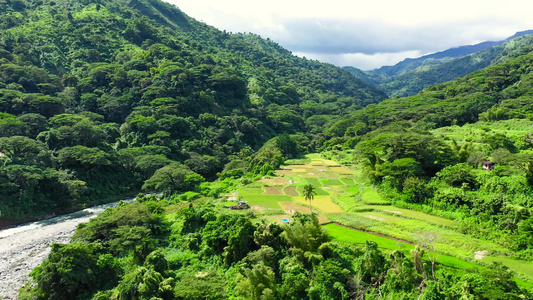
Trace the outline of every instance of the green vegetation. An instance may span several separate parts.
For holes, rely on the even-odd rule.
[[[252,34],[229,34],[191,19],[174,6],[157,0],[51,1],[0,1],[0,153],[0,208],[3,225],[73,210],[145,191],[159,191],[168,194],[193,190],[207,195],[221,191],[201,189],[200,183],[218,178],[240,178],[248,171],[264,175],[278,167],[284,158],[291,158],[320,146],[320,138],[313,135],[343,115],[384,99],[385,94],[333,66],[296,57],[273,42]],[[259,150],[252,160],[244,159]]]
[[[351,243],[364,244],[368,241],[373,241],[381,248],[392,250],[400,250],[406,253],[410,253],[411,250],[416,248],[411,244],[370,233],[356,230],[344,227],[334,224],[329,224],[324,226],[328,231],[333,240]],[[461,269],[471,269],[480,268],[480,266],[476,264],[467,262],[447,255],[439,255],[437,262],[438,263],[444,266]]]
[[[334,225],[320,226],[316,214],[295,214],[290,226],[253,220],[243,214],[225,214],[207,202],[197,202],[170,214],[160,214],[169,199],[140,196],[136,202],[111,209],[77,229],[71,245],[54,245],[48,259],[33,271],[34,282],[21,295],[22,299],[155,299],[222,299],[229,298],[252,299],[349,299],[355,297],[377,299],[383,297],[436,298],[477,297],[495,299],[522,299],[532,296],[528,291],[516,285],[507,269],[501,266],[479,268],[451,257],[440,256],[435,267],[434,279],[428,263],[423,260],[425,249]],[[378,240],[388,250],[382,251],[374,240]],[[363,246],[356,246],[364,240]],[[463,289],[466,284],[472,288]]]
[[[529,299],[533,280],[533,55],[530,35],[489,50],[426,70],[435,75],[466,73],[461,79],[428,87],[415,96],[384,100],[385,94],[336,67],[296,57],[273,42],[252,34],[226,34],[188,17],[177,8],[158,0],[48,1],[14,0],[0,2],[0,215],[2,225],[60,213],[138,193],[160,191],[162,197],[140,195],[135,203],[120,205],[79,226],[70,245],[53,245],[51,255],[32,272],[33,280],[20,295],[24,299],[498,299]],[[406,92],[418,84],[419,70],[402,74]],[[239,201],[247,201],[250,209],[228,210]],[[490,66],[465,75],[489,62]]]
[[[439,236],[435,245],[436,251],[464,259],[471,258],[474,252],[485,250],[489,253],[480,261],[497,262],[511,268],[523,278],[532,279],[531,266],[533,244],[530,238],[533,215],[533,157],[530,144],[531,130],[531,74],[529,66],[533,57],[528,36],[506,46],[510,55],[500,57],[496,64],[467,75],[454,81],[429,87],[415,96],[386,100],[376,105],[371,105],[338,122],[327,130],[330,140],[326,143],[334,152],[349,148],[358,162],[360,171],[367,176],[380,198],[396,207],[443,217],[449,221],[422,217],[412,213],[403,214],[400,210],[358,205],[343,197],[336,199],[347,212],[343,215],[332,216],[331,220],[354,227],[377,232],[392,237],[413,241],[412,235],[416,232],[429,231]],[[357,199],[379,198],[365,193],[371,190],[367,187]]]

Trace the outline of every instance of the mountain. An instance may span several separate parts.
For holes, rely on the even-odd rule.
[[[204,178],[213,179],[232,158],[252,153],[273,137],[283,134],[299,134],[308,147],[325,124],[333,122],[340,116],[387,98],[384,93],[332,65],[298,58],[275,43],[252,34],[228,34],[191,18],[174,6],[158,0],[109,1],[105,0],[14,0],[0,3],[0,151],[5,155],[0,157],[0,201],[1,221],[11,222],[63,212],[147,190],[183,191],[195,188]]]
[[[211,189],[233,197],[203,197],[193,192],[167,197],[140,194],[136,201],[107,210],[89,222],[79,226],[69,244],[54,244],[47,259],[31,273],[33,281],[20,291],[21,299],[433,299],[532,299],[533,189],[532,121],[523,117],[532,118],[533,51],[475,72],[453,82],[431,86],[416,96],[386,100],[354,112],[326,132],[329,139],[322,145],[333,150],[285,161],[285,166],[275,172],[269,163],[280,158],[275,147],[285,150],[302,146],[297,135],[283,135],[265,144],[252,160],[266,160],[257,176],[242,175],[242,169],[232,168],[211,185]],[[188,185],[198,178],[177,166],[155,171],[164,178],[180,179],[172,170],[182,171]],[[494,170],[483,170],[481,166],[488,152],[499,163]],[[357,165],[341,165],[332,159],[343,158]],[[479,117],[489,122],[472,125]],[[241,156],[230,163],[242,164]],[[288,207],[299,209],[289,215]],[[524,119],[498,122],[513,117]]]
[[[503,44],[515,38],[529,34],[533,34],[533,30],[527,30],[525,31],[517,32],[512,36],[500,41],[488,41],[476,44],[457,47],[449,49],[417,58],[408,58],[400,62],[393,66],[384,66],[378,69],[373,70],[368,72],[378,75],[384,75],[389,77],[401,75],[409,71],[425,65],[432,65],[439,64],[441,60],[447,58],[449,59],[462,57],[479,52],[492,47]]]
[[[526,31],[518,32],[514,35],[502,41],[490,42],[485,42],[474,45],[464,46],[450,49],[440,52],[413,59],[409,58],[393,66],[385,66],[375,70],[365,72],[352,67],[343,67],[356,77],[361,79],[370,84],[375,85],[387,92],[388,96],[407,96],[414,95],[429,85],[450,81],[497,62],[495,60],[507,55],[506,51],[510,48],[516,47],[514,43],[523,43],[527,45],[531,43],[531,36],[533,30]],[[509,43],[513,46],[504,46]]]
[[[504,48],[494,60],[501,62],[476,71],[456,80],[440,84],[431,85],[416,95],[402,98],[391,98],[377,104],[368,106],[363,109],[345,117],[327,130],[326,135],[332,137],[343,137],[345,142],[352,138],[356,139],[365,133],[400,122],[406,122],[410,124],[417,124],[423,128],[429,129],[477,122],[480,118],[487,121],[504,120],[514,118],[531,118],[531,91],[533,87],[533,75],[530,67],[533,62],[533,49],[531,37],[525,36],[500,46]]]

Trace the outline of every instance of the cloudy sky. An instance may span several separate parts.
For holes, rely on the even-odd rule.
[[[518,31],[533,29],[533,0],[448,0],[444,1],[420,0],[372,0],[368,1],[352,0],[325,0],[321,1],[281,0],[256,1],[230,0],[164,0],[175,5],[188,15],[205,23],[230,32],[252,32],[273,40],[297,55],[330,63],[340,66],[352,66],[367,70],[377,68],[384,65],[392,65],[408,57],[415,57],[448,49],[454,47],[507,38]]]

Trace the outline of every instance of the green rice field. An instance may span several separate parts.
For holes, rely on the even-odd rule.
[[[363,244],[368,240],[375,241],[382,249],[409,251],[416,242],[416,235],[422,232],[433,232],[439,237],[434,244],[439,255],[438,263],[445,266],[462,269],[469,269],[477,267],[484,263],[499,262],[512,269],[525,284],[533,284],[533,263],[514,260],[504,256],[485,256],[480,263],[475,263],[474,252],[483,250],[504,255],[512,252],[499,245],[458,233],[455,229],[459,225],[458,221],[413,210],[394,206],[377,192],[356,166],[344,166],[332,160],[323,159],[316,153],[303,159],[293,160],[294,164],[284,166],[275,177],[266,177],[242,188],[233,196],[246,201],[259,216],[272,221],[281,223],[283,219],[292,219],[291,215],[297,211],[304,213],[309,213],[309,202],[302,197],[303,185],[310,184],[315,186],[317,194],[311,202],[313,212],[317,212],[321,223],[335,222],[358,230],[347,228],[334,224],[325,225],[333,239],[340,242]],[[225,202],[227,206],[236,202]]]
[[[373,241],[377,243],[379,248],[382,248],[392,250],[396,250],[409,251],[415,247],[411,244],[367,232],[364,232],[340,226],[336,224],[328,224],[323,226],[327,228],[329,233],[333,240],[357,244],[364,244],[368,241]],[[448,255],[439,255],[437,259],[437,263],[450,267],[462,269],[468,269],[479,268],[480,265],[462,260]],[[411,254],[407,253],[405,254],[409,255]]]

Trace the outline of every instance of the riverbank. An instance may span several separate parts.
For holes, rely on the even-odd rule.
[[[87,222],[108,208],[115,207],[120,201],[97,206],[72,213],[44,220],[27,223],[16,227],[0,230],[0,299],[7,300],[17,300],[18,290],[31,280],[29,274],[33,269],[41,264],[43,260],[47,257],[51,250],[50,246],[55,243],[69,243],[72,236],[78,224]],[[131,202],[135,198],[131,198],[122,201]]]
[[[12,228],[8,230],[21,229],[20,231],[14,233],[4,237],[0,236],[0,298],[12,300],[17,299],[18,291],[27,282],[31,279],[28,275],[34,268],[41,264],[43,260],[47,257],[51,250],[50,246],[54,243],[68,243],[79,223],[86,222],[97,214],[93,214],[83,217],[69,220],[40,227],[32,227],[26,230],[19,228]]]

